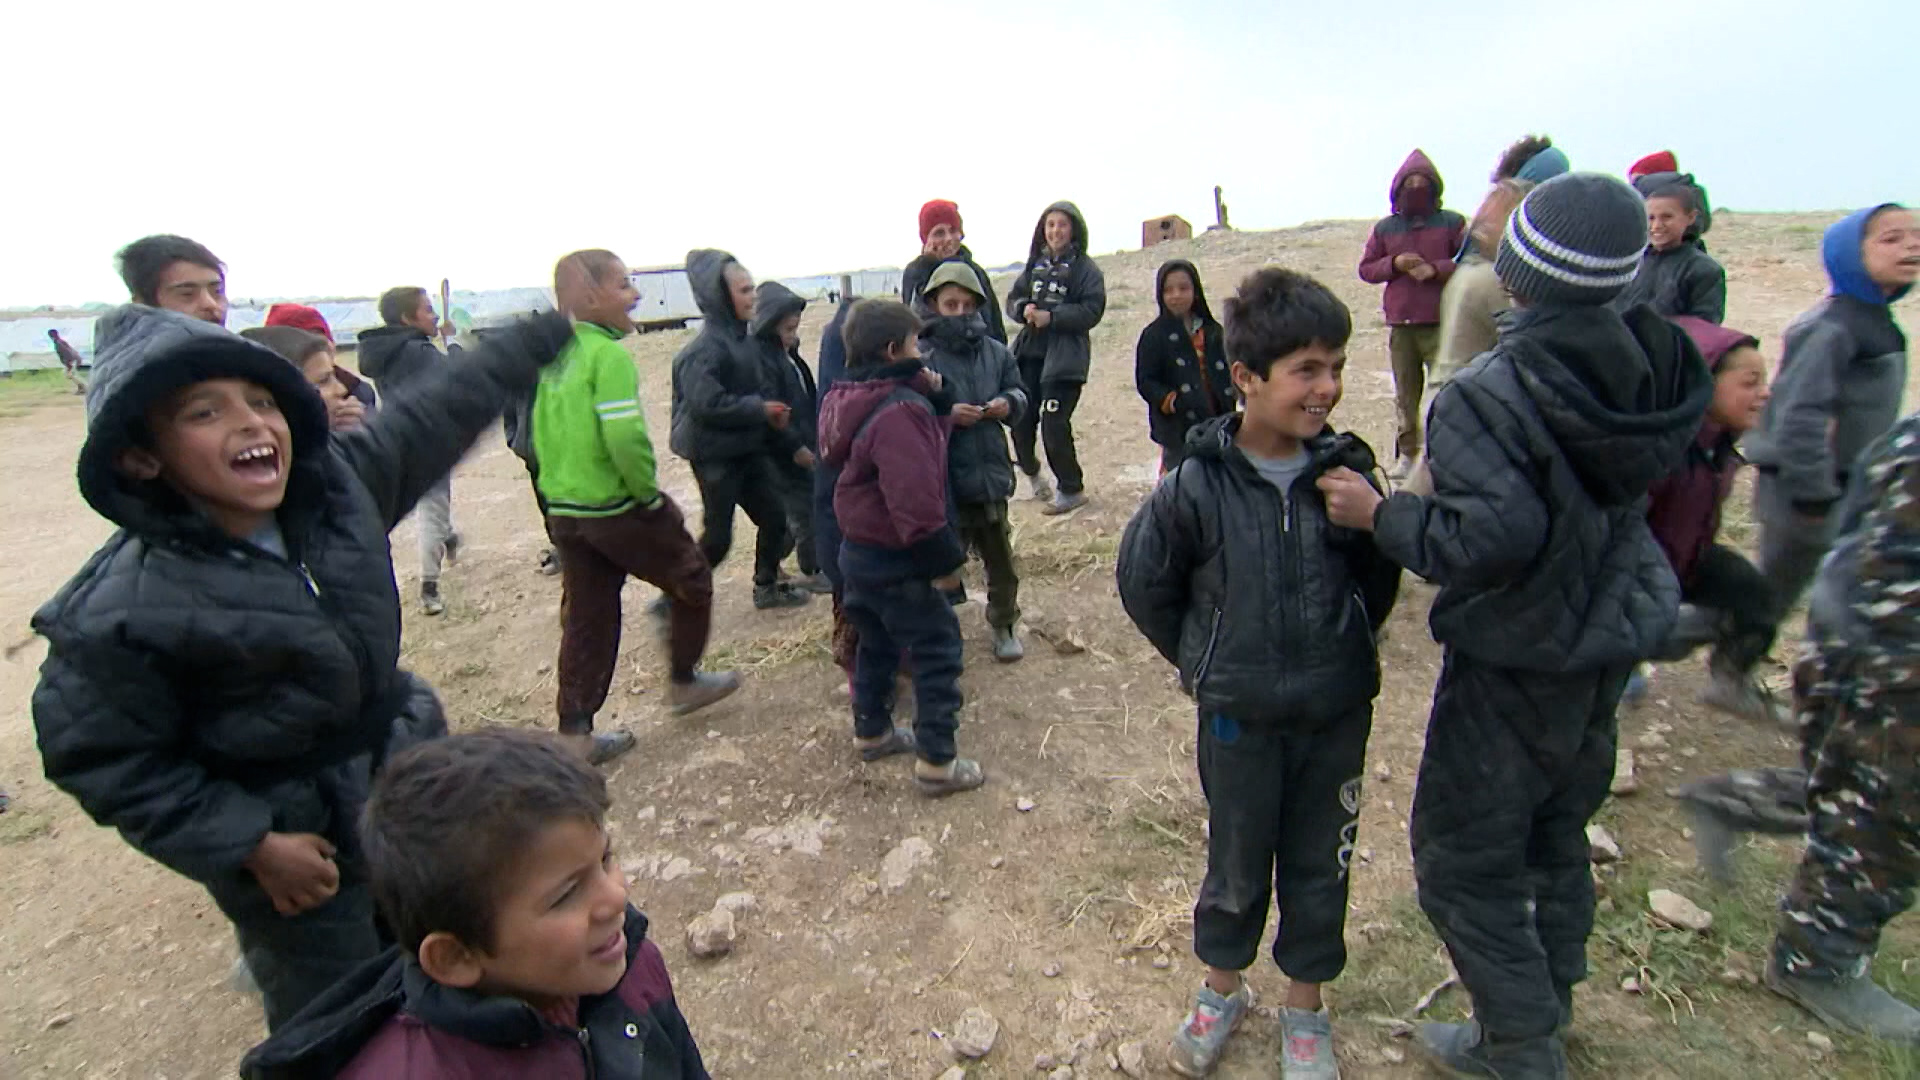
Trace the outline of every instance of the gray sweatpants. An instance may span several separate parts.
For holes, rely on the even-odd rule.
[[[1759,570],[1771,585],[1774,596],[1776,626],[1799,603],[1813,580],[1823,559],[1834,542],[1837,525],[1837,508],[1820,521],[1811,520],[1795,511],[1774,477],[1762,472],[1755,480],[1753,503],[1759,527]]]
[[[416,522],[419,538],[422,582],[438,582],[447,541],[454,533],[451,515],[450,482],[449,477],[428,490],[416,506]]]

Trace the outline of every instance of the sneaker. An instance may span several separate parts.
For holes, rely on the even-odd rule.
[[[445,565],[450,566],[457,564],[463,541],[460,535],[452,532],[442,543],[442,552]]]
[[[438,616],[444,613],[445,607],[439,592],[437,582],[424,580],[421,584],[421,607],[424,614],[428,616]]]
[[[585,755],[589,764],[596,766],[604,765],[631,750],[636,744],[635,736],[628,731],[620,730],[606,733],[594,733],[585,737]]]
[[[770,585],[758,585],[754,587],[753,600],[755,608],[761,610],[795,608],[806,605],[810,601],[812,594],[804,589],[789,584],[777,582]]]
[[[1052,503],[1054,496],[1052,485],[1046,477],[1040,474],[1035,474],[1027,477],[1028,498],[1033,501],[1045,503]]]
[[[1066,514],[1085,506],[1089,501],[1089,497],[1083,492],[1067,493],[1061,492],[1052,501],[1042,508],[1042,514],[1049,516],[1057,516]]]
[[[1653,670],[1651,664],[1639,663],[1633,668],[1621,698],[1621,704],[1629,708],[1636,708],[1644,703],[1650,691],[1650,680]]]
[[[557,576],[562,572],[557,552],[550,548],[542,551],[539,557],[538,572],[544,576]]]
[[[1441,1073],[1452,1077],[1492,1080],[1564,1080],[1569,1074],[1564,1047],[1558,1034],[1508,1042],[1489,1039],[1476,1021],[1465,1023],[1423,1023],[1416,1026],[1414,1045]]]
[[[1324,1008],[1314,1011],[1282,1007],[1280,1011],[1282,1046],[1282,1080],[1338,1080],[1339,1073],[1333,1049],[1333,1036],[1328,1014]]]
[[[830,595],[833,591],[832,581],[822,572],[816,572],[805,576],[792,583],[794,587],[804,590],[812,595]]]
[[[1004,663],[1009,663],[1021,660],[1024,656],[1024,646],[1012,627],[994,627],[992,631],[992,651],[995,660]]]
[[[1168,1066],[1183,1077],[1198,1078],[1207,1076],[1217,1063],[1226,1041],[1253,1006],[1254,998],[1250,988],[1243,979],[1239,988],[1231,996],[1223,996],[1204,984],[1197,992],[1193,1007],[1172,1039],[1168,1053]]]
[[[1873,981],[1868,966],[1857,974],[1831,979],[1795,976],[1783,971],[1777,957],[1769,962],[1763,981],[1769,989],[1800,1006],[1831,1027],[1862,1034],[1885,1041],[1920,1045],[1920,1011],[1896,997]]]
[[[668,698],[673,716],[684,716],[713,704],[729,696],[739,689],[742,681],[739,675],[733,672],[698,673],[690,683],[674,683],[670,688]]]

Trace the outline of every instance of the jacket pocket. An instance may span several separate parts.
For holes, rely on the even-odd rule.
[[[1223,610],[1217,606],[1212,609],[1208,639],[1192,679],[1192,694],[1197,700],[1201,687],[1214,659],[1223,622]]]

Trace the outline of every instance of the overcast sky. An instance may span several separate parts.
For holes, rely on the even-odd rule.
[[[1470,213],[1503,146],[1526,131],[1548,132],[1579,167],[1618,173],[1642,153],[1670,146],[1724,208],[1823,209],[1916,198],[1920,151],[1913,105],[1920,4],[1909,0],[1611,0],[1602,6],[1497,0],[1238,3],[1193,0],[700,3],[564,0],[508,5],[382,2],[145,4],[79,1],[14,5],[0,87],[10,118],[0,305],[123,300],[111,255],[128,240],[157,231],[191,235],[226,259],[234,297],[369,295],[400,282],[486,288],[545,283],[555,257],[580,246],[609,246],[635,265],[679,262],[690,246],[725,246],[763,278],[903,263],[917,252],[916,208],[932,196],[959,201],[975,255],[992,265],[1022,258],[1036,215],[1053,199],[1073,198],[1087,215],[1099,253],[1137,245],[1141,219],[1172,212],[1209,224],[1213,184],[1223,184],[1235,226],[1254,229],[1384,213],[1388,179],[1411,147],[1424,147],[1448,180],[1448,203]]]

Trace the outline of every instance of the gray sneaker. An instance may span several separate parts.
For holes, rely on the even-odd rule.
[[[1203,984],[1196,995],[1194,1006],[1172,1039],[1168,1054],[1168,1065],[1176,1074],[1191,1078],[1205,1077],[1214,1068],[1228,1038],[1254,1005],[1252,989],[1243,981],[1233,995],[1224,997]]]
[[[729,696],[739,689],[742,681],[740,676],[735,672],[701,673],[695,675],[692,682],[671,685],[668,697],[672,716],[684,716],[713,704]]]
[[[1769,963],[1764,979],[1765,985],[1776,993],[1797,1004],[1831,1027],[1867,1035],[1880,1040],[1920,1045],[1920,1012],[1872,981],[1869,968],[1855,975],[1833,979],[1810,978],[1791,975],[1780,969],[1777,959]]]
[[[1024,647],[1013,627],[994,627],[992,631],[993,654],[996,661],[1003,663],[1011,663],[1024,658]]]
[[[1048,516],[1058,516],[1070,513],[1088,504],[1089,498],[1084,491],[1072,493],[1059,492],[1052,501],[1042,508],[1042,514]]]
[[[1333,1047],[1333,1036],[1329,1017],[1324,1007],[1318,1011],[1284,1008],[1280,1010],[1282,1045],[1282,1080],[1338,1080],[1339,1073]]]
[[[1043,475],[1037,474],[1027,477],[1028,498],[1035,502],[1052,503],[1054,496],[1053,488],[1049,480]]]

